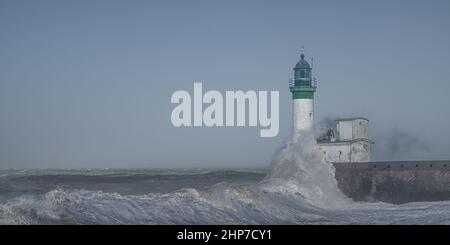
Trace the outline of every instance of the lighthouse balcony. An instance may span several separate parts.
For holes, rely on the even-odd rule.
[[[317,80],[315,77],[313,80],[311,83],[312,84],[303,84],[297,85],[295,84],[295,80],[291,78],[290,80],[289,78],[289,87],[291,90],[291,92],[294,88],[297,89],[309,89],[314,89],[314,92],[317,87]],[[304,91],[306,90],[301,90]]]
[[[308,86],[292,86],[294,87],[290,87],[290,91],[293,92],[314,92],[316,91],[316,87]]]

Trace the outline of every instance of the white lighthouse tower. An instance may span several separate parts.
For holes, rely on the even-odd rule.
[[[316,90],[316,85],[314,80],[313,82],[311,71],[312,71],[311,67],[305,59],[304,51],[302,50],[299,60],[294,68],[294,79],[291,79],[289,86],[293,96],[293,131],[292,136],[294,141],[297,140],[302,131],[306,131],[311,129],[313,125],[314,119],[314,94]]]

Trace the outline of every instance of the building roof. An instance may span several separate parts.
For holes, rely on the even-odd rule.
[[[338,118],[334,121],[352,121],[360,119],[363,120],[370,121],[366,118],[362,117],[349,117],[347,118]]]
[[[337,140],[333,141],[323,140],[317,140],[317,143],[320,145],[335,145],[339,144],[342,145],[349,144],[349,145],[356,142],[364,141],[370,143],[370,144],[374,144],[374,142],[369,139],[361,138],[356,138],[358,139],[346,140]]]
[[[302,52],[301,57],[301,58],[297,63],[295,67],[296,70],[298,68],[303,69],[311,69],[310,65],[309,64],[305,59],[304,61],[305,56]]]

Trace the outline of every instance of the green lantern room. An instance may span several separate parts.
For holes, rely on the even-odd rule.
[[[316,88],[312,78],[312,69],[308,62],[305,60],[305,56],[302,52],[299,60],[294,68],[294,78],[290,85],[290,90],[293,95],[293,99],[313,99]]]

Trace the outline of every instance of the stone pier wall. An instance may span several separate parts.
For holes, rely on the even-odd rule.
[[[336,170],[335,176],[337,180],[339,188],[348,196],[357,201],[380,201],[392,203],[400,203],[420,201],[435,201],[450,200],[450,160],[448,161],[404,161],[382,162],[354,163],[334,163]]]

